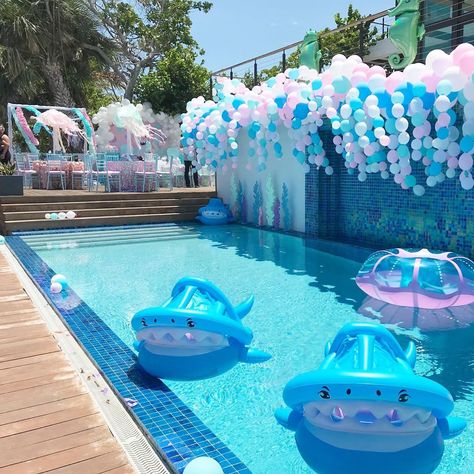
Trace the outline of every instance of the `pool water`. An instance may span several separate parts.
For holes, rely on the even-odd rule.
[[[55,272],[65,274],[74,290],[130,348],[134,340],[129,323],[134,313],[143,308],[159,305],[167,299],[176,281],[186,275],[206,278],[218,285],[235,305],[252,293],[255,297],[255,306],[243,322],[255,333],[251,346],[272,353],[272,360],[258,365],[240,364],[227,373],[213,379],[194,382],[165,382],[193,411],[255,474],[292,473],[304,474],[311,472],[298,454],[293,434],[278,425],[273,416],[274,409],[283,405],[282,390],[289,379],[300,373],[317,367],[323,358],[323,348],[345,322],[367,320],[357,312],[365,297],[353,280],[360,267],[359,262],[320,251],[312,240],[237,225],[217,227],[186,225],[135,227],[125,229],[30,235],[22,237]],[[445,455],[437,473],[466,473],[474,471],[474,327],[426,334],[416,329],[406,330],[391,326],[404,348],[410,338],[417,344],[418,359],[415,369],[418,374],[427,376],[448,387],[456,401],[454,415],[465,417],[470,423],[465,433],[446,444]]]

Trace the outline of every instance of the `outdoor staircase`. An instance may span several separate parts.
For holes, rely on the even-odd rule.
[[[0,197],[0,233],[9,234],[15,231],[50,229],[154,223],[193,221],[198,213],[198,209],[206,204],[210,198],[216,196],[215,191],[194,189],[189,191],[184,190],[164,191],[153,193],[106,193],[60,194],[28,195],[17,197]],[[77,215],[76,219],[50,220],[45,218],[45,213],[60,212],[66,212],[70,210],[74,211]]]

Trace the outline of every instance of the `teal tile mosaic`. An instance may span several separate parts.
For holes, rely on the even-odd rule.
[[[310,171],[306,176],[306,233],[319,238],[359,245],[376,249],[398,247],[426,247],[433,250],[450,250],[474,259],[474,191],[463,191],[457,178],[447,180],[433,188],[427,187],[425,195],[421,197],[415,196],[411,191],[401,189],[391,178],[384,180],[377,174],[370,174],[365,182],[359,182],[356,175],[348,175],[341,156],[335,153],[330,129],[325,127],[320,132],[327,155],[334,169],[334,174],[329,177],[312,165]],[[421,167],[414,170],[418,182],[423,182],[425,177]]]

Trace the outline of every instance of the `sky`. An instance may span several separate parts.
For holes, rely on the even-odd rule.
[[[393,7],[395,0],[316,0],[213,0],[214,6],[208,14],[196,13],[192,15],[193,23],[192,32],[201,47],[206,51],[204,58],[206,67],[214,71],[303,39],[306,32],[310,28],[318,30],[328,27],[335,28],[334,17],[336,13],[346,13],[350,2],[363,14],[368,15]]]

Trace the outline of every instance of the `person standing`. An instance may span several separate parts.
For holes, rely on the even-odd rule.
[[[185,154],[184,156],[185,174],[185,183],[187,188],[191,188],[190,175],[191,169],[193,175],[194,187],[199,187],[198,175],[196,167],[192,164],[193,159],[192,155]],[[179,153],[183,153],[182,147]]]
[[[9,163],[11,159],[11,155],[9,150],[10,142],[9,143],[9,138],[5,133],[5,128],[3,124],[0,124],[0,162],[4,164]]]

